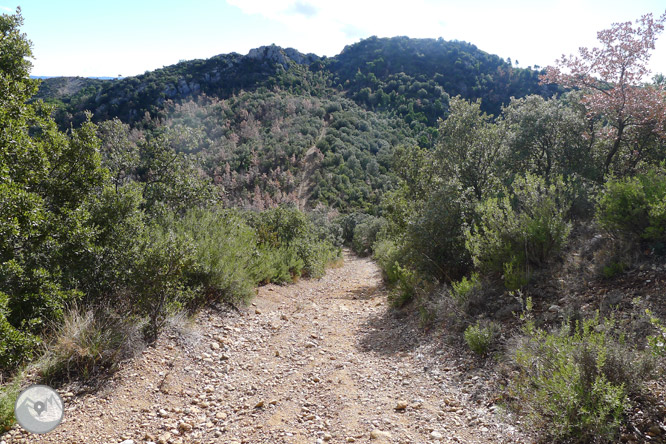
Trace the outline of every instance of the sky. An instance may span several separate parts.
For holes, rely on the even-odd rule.
[[[341,52],[345,46],[374,35],[381,37],[403,36],[468,41],[484,51],[517,61],[521,67],[552,65],[561,55],[577,53],[579,47],[597,45],[596,33],[616,22],[632,21],[649,12],[658,17],[666,11],[666,0],[327,0],[7,0],[0,0],[0,13],[11,13],[20,5],[25,22],[23,30],[32,42],[34,55],[32,76],[132,76],[186,60],[206,58],[230,52],[245,54],[252,48],[273,44],[323,56],[333,56]],[[652,71],[666,73],[666,35],[662,34],[650,63]]]

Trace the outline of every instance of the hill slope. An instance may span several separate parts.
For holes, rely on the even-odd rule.
[[[535,93],[549,95],[552,91],[538,85],[538,72],[527,69],[516,69],[499,57],[488,54],[468,43],[445,40],[373,37],[347,47],[336,57],[324,58],[272,45],[251,50],[247,55],[231,54],[184,62],[133,77],[110,81],[69,78],[43,79],[38,97],[61,104],[55,118],[64,130],[85,120],[84,110],[92,111],[95,122],[116,118],[148,133],[160,125],[191,135],[179,148],[197,154],[206,173],[219,187],[228,204],[264,207],[287,201],[298,201],[301,206],[314,206],[319,203],[345,210],[375,211],[382,193],[392,187],[393,175],[390,169],[394,147],[401,145],[433,146],[437,139],[437,121],[447,115],[450,96],[459,94],[468,99],[481,99],[486,112],[496,113],[511,97]]]

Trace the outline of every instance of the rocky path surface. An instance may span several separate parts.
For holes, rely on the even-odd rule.
[[[0,439],[10,443],[135,443],[344,443],[348,442],[425,443],[512,443],[525,441],[515,429],[499,422],[491,407],[475,399],[475,393],[483,389],[481,379],[468,372],[454,350],[432,334],[428,335],[389,308],[379,272],[374,262],[346,254],[342,267],[330,269],[321,280],[303,280],[287,286],[268,285],[260,288],[252,305],[237,312],[205,310],[188,329],[173,329],[138,358],[126,364],[98,390],[89,393],[70,387],[62,390],[67,412],[61,426],[47,435],[27,435],[17,427]]]

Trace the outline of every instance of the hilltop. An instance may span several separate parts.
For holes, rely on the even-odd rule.
[[[66,103],[68,112],[75,114],[86,109],[92,111],[97,121],[117,117],[128,123],[142,119],[146,111],[155,116],[163,112],[165,103],[170,100],[178,102],[203,95],[224,99],[244,91],[254,91],[260,88],[285,88],[296,94],[303,92],[331,95],[339,92],[368,109],[396,112],[410,120],[420,120],[434,126],[437,118],[445,116],[447,96],[459,95],[470,100],[481,98],[484,102],[484,110],[497,114],[503,104],[507,104],[512,96],[519,97],[535,93],[548,95],[554,90],[538,85],[539,71],[514,67],[499,56],[489,54],[468,43],[438,39],[412,39],[405,37],[383,38],[372,37],[344,48],[340,54],[331,58],[322,57],[272,45],[253,49],[246,56],[235,53],[219,55],[203,60],[186,61],[140,75],[113,81],[75,78],[50,78],[43,80],[37,98],[59,99]],[[72,92],[63,94],[64,84]]]

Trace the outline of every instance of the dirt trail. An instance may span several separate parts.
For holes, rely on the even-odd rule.
[[[299,209],[303,210],[307,205],[312,193],[312,189],[315,185],[312,180],[312,177],[319,166],[323,157],[316,145],[323,139],[326,134],[328,123],[325,122],[317,138],[312,146],[307,151],[303,160],[304,164],[300,178],[297,194],[297,198]]]
[[[63,390],[66,407],[65,420],[53,433],[42,436],[24,434],[17,428],[0,438],[6,442],[55,443],[150,443],[319,443],[370,442],[413,443],[477,443],[524,442],[511,426],[500,424],[490,409],[474,400],[477,380],[457,362],[456,351],[424,333],[389,309],[377,266],[371,261],[346,254],[343,267],[331,269],[321,280],[302,280],[289,286],[261,286],[252,305],[238,313],[206,310],[187,331],[172,330],[136,360],[126,363],[103,388],[93,393],[72,393],[73,388]]]

